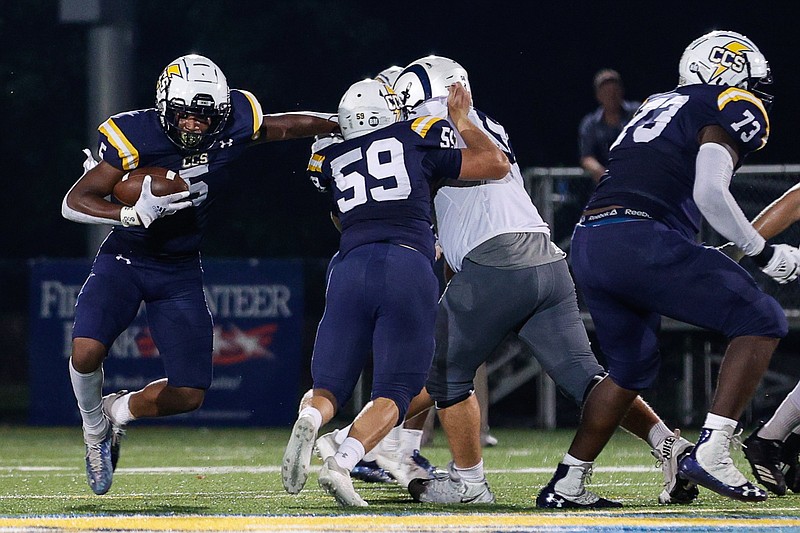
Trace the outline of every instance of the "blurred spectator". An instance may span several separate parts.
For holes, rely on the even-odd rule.
[[[606,170],[609,148],[640,105],[640,102],[624,100],[624,90],[621,76],[617,71],[610,69],[602,69],[595,74],[593,84],[596,98],[600,105],[596,110],[584,116],[579,126],[579,154],[581,167],[589,173],[595,183],[599,182],[601,177]]]

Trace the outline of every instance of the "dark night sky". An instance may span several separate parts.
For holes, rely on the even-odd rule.
[[[798,81],[796,28],[790,7],[767,9],[754,2],[694,2],[642,3],[594,2],[374,2],[303,0],[260,2],[163,1],[139,0],[134,18],[134,107],[152,106],[154,81],[164,65],[177,56],[194,51],[211,57],[225,71],[231,86],[249,89],[259,98],[266,112],[312,109],[334,111],[341,94],[353,82],[393,64],[404,65],[431,52],[458,60],[469,72],[476,106],[502,123],[509,132],[521,166],[574,166],[576,162],[576,129],[581,116],[595,107],[590,79],[600,67],[617,68],[625,80],[628,98],[637,99],[675,87],[679,55],[692,39],[712,29],[732,29],[751,37],[770,61],[775,78],[770,144],[748,163],[798,163],[793,127],[800,117],[795,95]],[[59,24],[56,0],[19,2],[0,0],[0,58],[3,108],[8,112],[0,142],[0,155],[5,164],[7,193],[0,202],[4,220],[24,221],[16,232],[2,232],[5,257],[85,256],[84,228],[60,218],[60,199],[82,170],[80,148],[86,145],[86,55],[85,28]],[[336,246],[336,235],[327,219],[325,198],[315,192],[304,176],[309,142],[295,141],[254,147],[234,168],[241,176],[240,184],[219,207],[208,241],[207,254],[236,256],[328,256]]]

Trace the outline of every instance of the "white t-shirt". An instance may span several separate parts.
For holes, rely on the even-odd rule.
[[[477,185],[465,181],[464,187],[444,186],[439,189],[434,198],[439,243],[443,250],[446,261],[454,272],[460,271],[464,257],[474,248],[491,238],[506,233],[540,232],[549,235],[551,231],[532,202],[525,188],[521,172],[516,161],[506,176],[499,180],[488,180]],[[504,153],[511,153],[507,134],[502,126],[474,108],[469,111],[469,119],[493,140]],[[411,117],[426,115],[448,118],[447,97],[434,97],[416,107],[411,113]],[[456,130],[458,148],[467,147]]]

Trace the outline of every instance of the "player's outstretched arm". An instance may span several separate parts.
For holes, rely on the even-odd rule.
[[[258,143],[312,137],[316,135],[325,135],[340,131],[336,114],[301,111],[264,115],[259,136],[255,142]]]
[[[776,200],[769,205],[763,210],[753,219],[752,223],[755,228],[765,239],[769,239],[778,235],[794,223],[800,220],[800,184],[796,184],[785,192]]]
[[[470,95],[460,83],[454,83],[449,87],[448,104],[449,117],[467,146],[462,152],[462,161],[459,179],[473,180],[499,179],[506,176],[510,170],[510,165],[507,157],[478,127],[469,120],[468,115],[470,108]]]

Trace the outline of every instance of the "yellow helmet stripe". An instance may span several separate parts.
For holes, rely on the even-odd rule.
[[[260,104],[254,95],[248,91],[239,89],[239,90],[247,99],[251,106],[253,114],[253,131],[252,138],[255,139],[259,131],[263,121],[263,112]]]
[[[124,170],[131,170],[137,168],[139,161],[139,152],[130,142],[114,122],[113,119],[109,119],[99,126],[98,130],[107,137],[112,146],[116,149]]]
[[[765,107],[760,99],[750,92],[740,88],[732,87],[719,94],[717,102],[719,110],[722,110],[728,103],[741,100],[747,101],[757,106],[764,116],[766,121],[765,130],[765,134],[762,138],[762,147],[766,144],[770,130],[769,117]]]
[[[431,127],[437,122],[444,119],[433,116],[424,116],[418,118],[412,122],[411,129],[421,137],[424,138]]]

